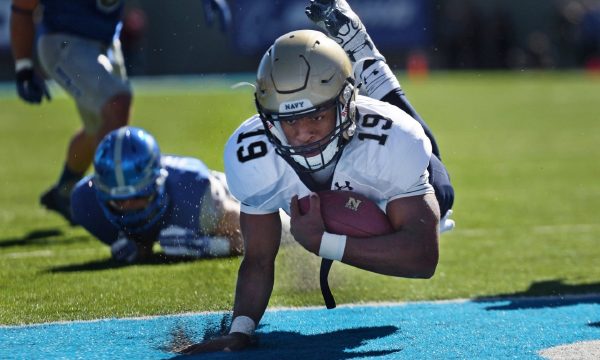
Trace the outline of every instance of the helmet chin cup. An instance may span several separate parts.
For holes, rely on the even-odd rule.
[[[313,156],[309,157],[301,154],[297,155],[292,154],[291,158],[308,172],[317,171],[326,167],[331,163],[332,159],[337,155],[338,149],[339,137],[336,137],[330,142],[317,154]]]

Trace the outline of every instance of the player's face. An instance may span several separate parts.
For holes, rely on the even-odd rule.
[[[136,197],[127,199],[119,200],[111,200],[109,203],[112,208],[119,212],[128,212],[140,210],[145,208],[149,204],[153,197],[149,196],[147,197]]]
[[[332,132],[335,127],[336,117],[336,105],[328,109],[315,114],[290,121],[281,120],[281,126],[290,146],[301,146],[311,144],[322,140],[327,141],[326,136]],[[316,154],[308,154],[309,156]]]

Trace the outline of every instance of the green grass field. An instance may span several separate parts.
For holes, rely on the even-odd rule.
[[[360,271],[341,264],[333,265],[331,284],[338,303],[468,298],[508,295],[542,295],[600,292],[600,78],[590,78],[581,73],[521,73],[433,73],[427,80],[415,81],[400,77],[410,99],[435,132],[445,161],[451,172],[457,195],[455,207],[456,230],[441,237],[441,259],[435,277],[429,281],[392,278]],[[64,320],[151,315],[231,309],[239,258],[113,267],[109,261],[109,249],[80,228],[68,226],[61,218],[38,207],[38,195],[55,181],[62,166],[67,140],[80,124],[72,101],[62,95],[42,107],[26,106],[11,94],[0,97],[0,324],[19,324]],[[254,111],[251,89],[229,90],[226,86],[207,92],[200,83],[174,91],[165,86],[133,83],[137,91],[132,122],[153,132],[165,152],[201,157],[211,168],[223,169],[222,150],[228,135]],[[276,283],[270,306],[292,306],[323,305],[318,285],[318,259],[295,246],[283,248],[278,258]]]

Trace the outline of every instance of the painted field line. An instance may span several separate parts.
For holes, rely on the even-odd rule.
[[[538,234],[563,233],[583,233],[600,230],[600,224],[555,224],[551,225],[518,226],[518,228]],[[459,222],[456,228],[450,232],[450,234],[454,233],[459,235],[472,237],[489,235],[490,234],[501,234],[508,229],[503,227],[487,228],[461,228]]]
[[[587,294],[570,294],[554,296],[503,297],[495,297],[471,299],[465,298],[434,300],[411,301],[389,302],[371,302],[347,304],[340,304],[335,308],[340,309],[369,308],[394,307],[399,307],[413,305],[434,305],[457,304],[472,302],[549,302],[553,301],[558,302],[565,301],[565,302],[588,301],[597,299],[600,303],[600,293],[589,293]],[[53,325],[83,324],[87,323],[108,322],[117,320],[130,321],[143,321],[161,318],[182,318],[194,316],[217,315],[224,315],[232,312],[228,310],[212,311],[188,312],[175,314],[132,317],[108,318],[103,318],[87,320],[57,321],[40,323],[16,325],[4,325],[0,324],[0,328],[23,328]],[[320,310],[324,309],[323,305],[316,306],[292,307],[268,307],[266,311],[268,313]]]
[[[562,354],[574,354],[577,359],[596,359],[593,355],[600,336],[600,296],[592,298],[590,294],[562,297],[549,303],[532,297],[529,304],[521,298],[503,298],[497,301],[475,299],[470,301],[458,300],[343,305],[332,311],[323,307],[271,309],[265,313],[258,330],[258,346],[239,353],[221,353],[205,354],[200,358],[213,360],[234,359],[254,360],[275,359],[297,360],[366,359],[380,360],[447,359],[500,359],[515,358],[527,360],[539,360],[541,354],[557,360],[547,350],[556,348]],[[227,312],[205,312],[168,316],[71,322],[0,328],[0,359],[40,358],[142,359],[183,359],[176,351],[188,345],[219,334],[227,324]]]
[[[539,234],[544,234],[560,232],[577,233],[583,233],[598,230],[600,230],[600,224],[565,224],[561,225],[539,225],[528,227],[533,232]],[[48,257],[56,255],[52,250],[38,250],[40,251],[18,252],[6,252],[0,253],[0,259],[17,259],[43,257]],[[462,228],[458,227],[450,233],[454,233],[465,236],[483,236],[492,233],[500,233],[504,231],[504,228]],[[103,251],[100,249],[73,249],[69,250],[61,250],[60,254],[71,254],[73,255],[99,253]]]
[[[21,252],[12,252],[0,253],[0,259],[4,259],[8,260],[13,259],[22,259],[33,258],[50,257],[58,255],[81,255],[100,254],[104,254],[105,251],[102,249],[70,249],[68,250],[62,250],[58,253],[52,250],[41,250]]]

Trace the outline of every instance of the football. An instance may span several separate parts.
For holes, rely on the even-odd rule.
[[[393,229],[385,213],[372,201],[365,196],[352,191],[326,190],[318,193],[320,200],[321,213],[326,230],[331,233],[356,237],[368,237],[392,233]],[[309,195],[299,199],[299,206],[301,214],[308,212],[310,204],[309,199]]]

